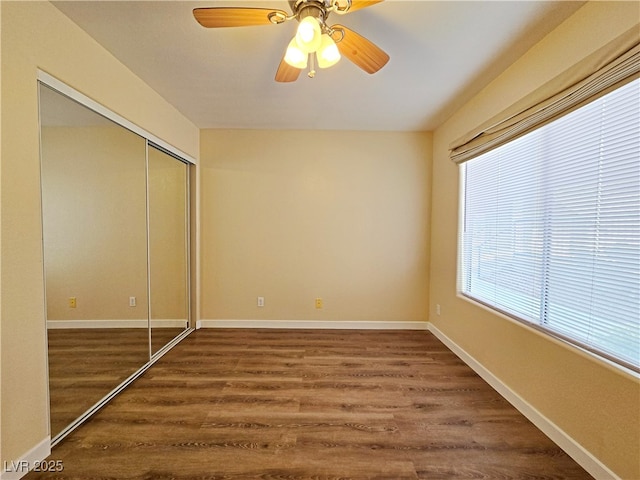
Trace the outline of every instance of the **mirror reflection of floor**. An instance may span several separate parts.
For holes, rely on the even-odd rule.
[[[152,353],[154,354],[177,336],[183,332],[185,328],[167,327],[162,327],[162,328],[153,326],[151,336]]]
[[[132,374],[149,361],[149,334],[146,328],[120,328],[116,329],[48,329],[49,380],[50,396],[51,438],[55,436]],[[184,330],[179,328],[154,328],[152,332],[152,344],[153,352],[157,351]]]

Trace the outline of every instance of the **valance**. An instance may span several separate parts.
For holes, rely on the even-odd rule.
[[[531,131],[636,78],[640,77],[640,29],[634,27],[578,63],[502,112],[457,140],[450,145],[450,159],[456,163],[462,163]]]

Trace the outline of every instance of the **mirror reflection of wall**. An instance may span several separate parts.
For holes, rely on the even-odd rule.
[[[187,328],[189,314],[188,285],[187,224],[188,226],[187,170],[188,166],[162,150],[151,146],[148,150],[149,227],[149,261],[151,304],[151,341],[152,355]]]
[[[188,328],[189,311],[187,235],[188,229],[188,165],[163,151],[149,146],[146,139],[46,86],[40,84],[42,206],[47,315],[51,434],[54,439],[80,419],[150,361],[151,356]]]

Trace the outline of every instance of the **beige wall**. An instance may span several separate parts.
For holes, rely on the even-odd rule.
[[[1,339],[3,338],[2,333],[2,283],[2,231],[2,193],[2,154],[3,146],[2,139],[3,135],[2,130],[2,108],[0,108],[0,462],[5,458],[2,454],[3,446],[1,431],[1,427],[2,417],[1,413],[3,408],[2,394],[1,394],[3,375],[3,366],[2,343]],[[2,43],[1,39],[2,25],[2,9],[0,5],[0,60],[2,53]],[[2,66],[0,63],[0,93],[2,90]]]
[[[431,136],[426,133],[206,130],[201,132],[202,232],[202,319],[244,319],[386,321],[426,321],[428,274],[429,203]],[[265,308],[256,307],[256,296],[265,296]],[[323,309],[315,309],[314,299],[323,298]]]
[[[48,437],[42,241],[40,194],[37,88],[37,68],[44,70],[153,134],[196,158],[199,154],[198,129],[48,2],[2,2],[1,29],[2,111],[1,206],[2,229],[1,274],[2,291],[1,330],[1,446],[0,463],[17,459]]]
[[[431,248],[430,319],[433,324],[535,408],[567,433],[607,466],[623,478],[640,478],[638,455],[640,448],[640,387],[637,379],[560,343],[552,341],[529,329],[492,313],[457,296],[456,280],[458,218],[458,168],[448,159],[448,146],[450,142],[508,106],[619,34],[638,24],[640,11],[637,2],[593,2],[586,5],[532,49],[444,124],[434,132],[434,149]],[[441,304],[441,316],[436,315],[436,304]]]

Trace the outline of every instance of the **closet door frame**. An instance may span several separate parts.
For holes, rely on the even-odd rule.
[[[161,355],[173,345],[173,339],[160,347],[154,350],[153,333],[153,325],[154,315],[152,301],[153,297],[152,252],[151,202],[150,153],[154,149],[179,163],[185,165],[185,198],[184,239],[185,245],[184,258],[186,267],[184,271],[185,305],[187,323],[186,328],[190,329],[192,316],[191,311],[191,247],[191,187],[190,164],[182,158],[161,146],[147,139],[146,144],[147,193],[147,274],[149,329],[149,347],[151,358]],[[177,336],[181,335],[185,332],[181,332]]]

